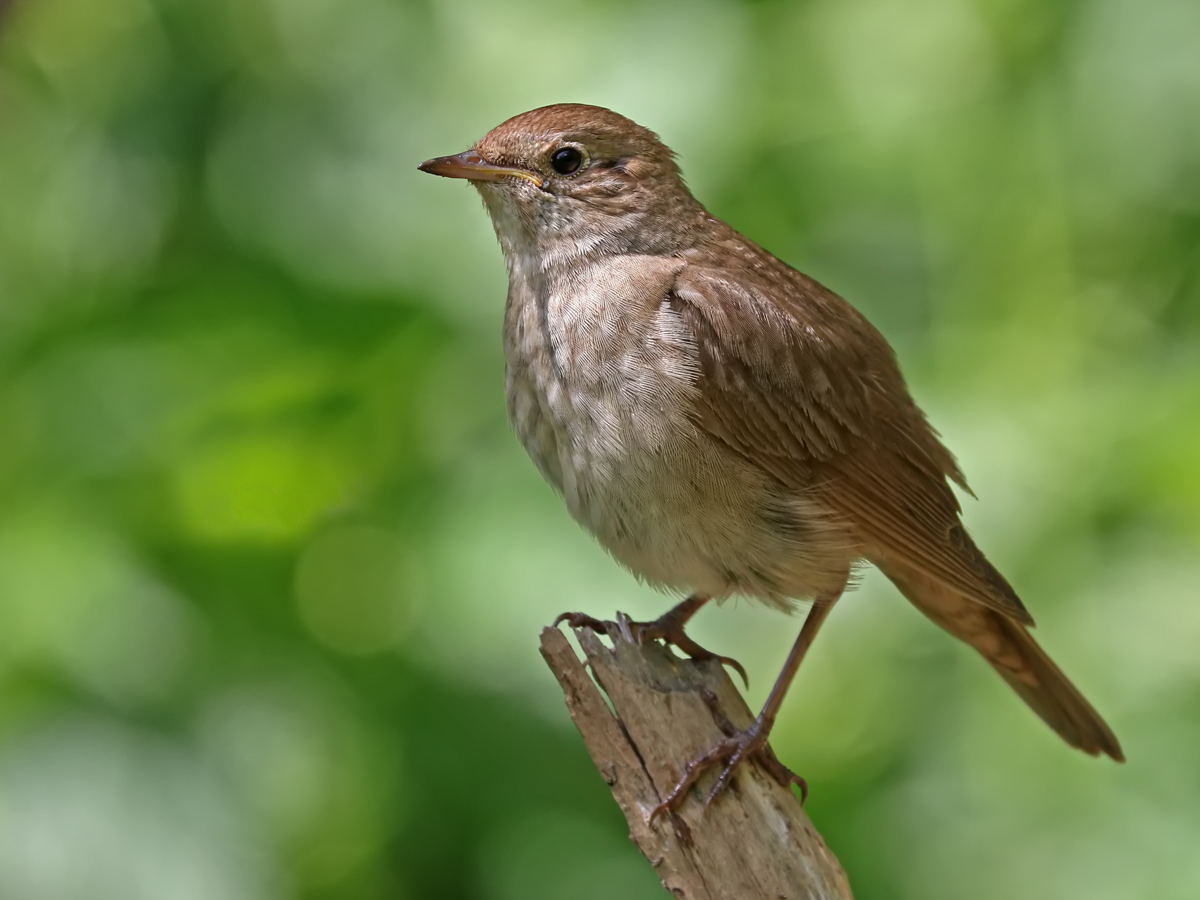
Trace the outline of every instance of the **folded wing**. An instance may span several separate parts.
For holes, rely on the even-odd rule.
[[[945,584],[963,596],[1027,625],[1033,620],[1009,584],[975,546],[959,519],[960,507],[948,479],[969,490],[955,460],[910,397],[890,346],[874,327],[844,300],[798,272],[720,269],[691,265],[679,273],[670,300],[697,339],[701,368],[701,396],[696,413],[698,421],[716,439],[771,473],[786,485],[809,493],[848,523],[873,562],[894,561]]]

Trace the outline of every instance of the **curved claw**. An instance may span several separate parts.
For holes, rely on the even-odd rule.
[[[661,619],[653,622],[635,624],[635,634],[640,642],[657,638],[680,649],[692,659],[700,661],[714,659],[736,671],[740,676],[745,686],[749,687],[748,675],[744,667],[736,659],[715,654],[698,644],[686,634],[683,627],[671,621]]]
[[[801,805],[807,801],[808,788],[807,781],[780,763],[767,743],[767,732],[759,719],[749,728],[738,732],[718,744],[707,753],[689,762],[678,783],[651,813],[649,819],[650,826],[663,813],[677,809],[703,773],[718,761],[725,761],[725,765],[705,800],[706,811],[729,785],[738,766],[748,758],[757,758],[776,781],[787,788],[795,784],[801,789]]]
[[[716,656],[715,658],[720,661],[722,665],[727,666],[735,670],[739,675],[743,682],[744,688],[749,689],[749,682],[748,675],[744,667],[736,660],[732,658],[723,656]]]
[[[744,667],[735,659],[713,653],[702,647],[681,633],[683,640],[676,640],[671,642],[695,660],[703,660],[714,659],[736,671],[743,681],[744,687],[749,688],[749,682],[748,675]]]
[[[800,789],[800,802],[803,807],[806,803],[809,792],[809,787],[806,779],[800,776],[779,762],[768,746],[764,746],[759,753],[758,757],[778,783],[789,788],[794,784]]]

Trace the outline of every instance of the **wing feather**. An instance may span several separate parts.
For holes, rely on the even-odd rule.
[[[702,375],[696,418],[711,435],[791,488],[810,492],[854,529],[872,558],[897,561],[953,588],[964,596],[1028,625],[1033,620],[1009,584],[974,545],[959,518],[961,509],[948,480],[969,490],[956,462],[910,397],[892,350],[880,333],[855,309],[831,291],[764,253],[750,265],[734,268],[689,264],[678,274],[669,300],[696,337]]]

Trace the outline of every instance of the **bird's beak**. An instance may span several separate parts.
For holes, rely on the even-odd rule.
[[[521,178],[529,181],[541,189],[544,183],[541,177],[534,173],[520,168],[494,164],[485,159],[474,150],[469,150],[459,154],[431,159],[417,166],[421,171],[445,177],[466,179],[473,181],[500,182],[512,177]]]

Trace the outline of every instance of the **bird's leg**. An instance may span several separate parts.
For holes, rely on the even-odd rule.
[[[840,595],[840,591],[834,595],[818,598],[808,613],[800,633],[760,714],[748,728],[740,731],[734,730],[722,715],[718,722],[729,736],[711,750],[690,762],[679,782],[651,814],[651,822],[661,814],[679,807],[690,789],[706,770],[718,762],[724,762],[723,770],[708,795],[704,806],[709,807],[728,785],[738,765],[748,757],[756,757],[779,783],[785,786],[796,784],[801,788],[802,802],[807,798],[807,785],[804,780],[779,762],[767,742],[785,695],[805,655],[825,619]]]
[[[734,659],[717,655],[699,645],[685,633],[686,623],[712,598],[697,594],[689,597],[655,620],[648,622],[629,622],[630,631],[639,644],[656,639],[662,640],[665,644],[676,646],[694,660],[715,659],[737,671],[748,686],[748,678],[744,667]],[[585,627],[607,634],[612,634],[618,627],[617,623],[599,620],[581,613],[564,613],[555,619],[555,626],[565,621],[573,628]]]

